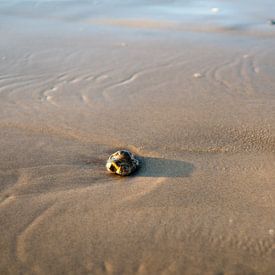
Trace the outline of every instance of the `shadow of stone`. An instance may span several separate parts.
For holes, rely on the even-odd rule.
[[[143,157],[139,157],[140,163],[141,161],[140,167],[134,175],[134,176],[151,177],[187,177],[191,175],[191,174],[194,170],[194,165],[190,163],[183,161],[167,159],[159,158]]]

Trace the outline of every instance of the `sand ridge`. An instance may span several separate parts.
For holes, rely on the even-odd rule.
[[[274,10],[271,1],[253,1],[254,5],[232,1],[152,1],[32,1],[24,2],[17,0],[0,4],[0,63],[0,273],[7,274],[273,274],[275,249],[275,190],[274,186],[275,172],[274,28],[266,23]],[[105,163],[110,154],[119,149],[128,149],[138,156],[142,166],[133,176],[123,178],[108,174]]]

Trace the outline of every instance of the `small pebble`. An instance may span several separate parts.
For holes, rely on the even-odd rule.
[[[199,73],[195,73],[194,72],[193,77],[197,78],[201,78],[203,76]]]
[[[211,8],[211,12],[214,13],[218,13],[219,12],[219,8]]]
[[[257,73],[261,72],[260,71],[260,70],[257,66],[255,69],[254,67],[254,72]]]
[[[269,235],[274,235],[274,229],[269,229]]]
[[[138,168],[139,164],[139,160],[135,158],[135,157],[132,153],[127,150],[119,150],[110,156],[107,161],[106,166],[106,167],[109,172],[117,174],[121,176],[127,176],[134,172]]]

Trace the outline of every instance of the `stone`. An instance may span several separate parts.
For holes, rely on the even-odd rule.
[[[106,165],[106,167],[109,172],[117,174],[121,176],[127,176],[131,174],[135,171],[136,171],[139,165],[139,160],[135,158],[135,157],[132,153],[127,150],[119,150],[111,155],[108,159]]]

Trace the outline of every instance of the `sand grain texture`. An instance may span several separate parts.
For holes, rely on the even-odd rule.
[[[21,1],[0,2],[0,248],[0,274],[274,274],[275,268],[275,74],[275,28],[265,22],[275,14],[272,1],[253,1],[254,5],[230,1],[221,2],[199,1]],[[139,156],[142,166],[133,176],[121,178],[105,172],[105,162],[110,154],[124,147]]]

